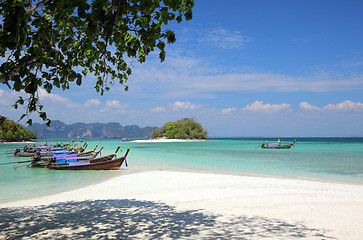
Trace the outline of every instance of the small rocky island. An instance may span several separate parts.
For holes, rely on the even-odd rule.
[[[199,140],[206,139],[208,134],[206,130],[204,130],[202,126],[191,118],[185,118],[177,121],[165,123],[163,127],[157,129],[153,132],[152,137],[153,139],[157,138],[178,139],[197,139]]]
[[[28,141],[32,139],[36,139],[37,137],[33,132],[25,129],[24,127],[5,117],[0,115],[0,142],[15,142]]]

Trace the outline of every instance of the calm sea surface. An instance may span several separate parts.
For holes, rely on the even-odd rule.
[[[132,152],[127,158],[128,168],[123,165],[120,171],[61,171],[27,168],[25,164],[0,165],[0,203],[43,196],[70,190],[102,181],[114,177],[135,172],[151,170],[164,170],[197,171],[243,175],[260,175],[293,178],[302,178],[350,183],[363,184],[363,138],[296,138],[297,142],[294,148],[280,150],[264,149],[258,148],[266,139],[250,138],[241,139],[213,139],[203,142],[153,143],[123,142],[119,140],[87,140],[89,150],[98,145],[98,149],[103,145],[102,155],[112,154],[119,145],[124,152],[117,155],[122,155],[129,146]],[[8,158],[5,153],[9,150],[24,146],[25,144],[17,144],[0,144],[0,163],[29,160],[26,158]],[[294,139],[281,139],[281,143],[290,143]],[[277,139],[267,139],[271,142]]]

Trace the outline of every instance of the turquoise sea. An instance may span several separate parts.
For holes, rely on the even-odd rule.
[[[100,182],[113,177],[141,171],[156,170],[169,170],[207,172],[240,175],[270,176],[277,177],[311,179],[321,181],[330,181],[354,184],[363,184],[363,138],[298,138],[294,148],[281,150],[263,149],[257,147],[265,142],[265,138],[238,138],[212,139],[200,142],[144,143],[136,142],[123,142],[119,140],[83,140],[89,144],[88,149],[93,149],[96,145],[103,146],[102,155],[112,154],[119,145],[124,152],[117,155],[122,155],[129,146],[132,152],[127,159],[128,167],[122,166],[120,171],[61,171],[27,168],[26,163],[22,164],[0,165],[0,203],[37,197],[66,191]],[[9,143],[0,145],[0,163],[28,160],[26,158],[9,158],[5,154],[7,150],[23,147],[25,143]],[[282,143],[292,143],[292,138],[281,138]],[[271,143],[277,139],[266,139]],[[70,140],[61,140],[65,143]],[[56,143],[58,139],[50,142]]]

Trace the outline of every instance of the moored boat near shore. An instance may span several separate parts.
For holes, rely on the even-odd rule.
[[[91,161],[74,162],[70,162],[62,164],[51,164],[47,166],[48,169],[57,170],[118,170],[121,166],[124,160],[126,164],[126,158],[130,150],[128,148],[124,156],[120,158],[116,158],[116,154],[113,154],[106,156],[90,160]]]
[[[29,147],[27,146],[13,150],[7,151],[6,154],[16,155],[20,153],[25,157],[24,153],[29,153],[26,157],[31,157],[31,160],[0,163],[0,165],[4,165],[24,163],[30,163],[27,167],[34,168],[45,168],[55,170],[115,170],[120,168],[123,162],[127,165],[126,158],[130,150],[128,147],[126,154],[123,157],[117,158],[117,153],[120,149],[120,145],[113,154],[96,158],[102,152],[103,146],[99,151],[95,152],[98,145],[91,151],[85,152],[86,144],[84,146],[77,149],[76,148],[68,149],[62,147],[46,146],[46,145],[38,147]]]
[[[46,167],[51,161],[57,163],[75,162],[79,161],[80,160],[89,160],[93,158],[96,158],[101,152],[103,148],[103,146],[99,151],[95,152],[97,145],[92,151],[88,151],[88,152],[60,155],[51,155],[53,154],[47,155],[42,155],[38,154],[37,156],[32,157],[32,163],[28,166],[32,168]]]
[[[33,158],[31,164],[27,166],[29,167],[32,168],[43,168],[47,167],[50,163],[55,164],[62,164],[72,162],[85,161],[89,161],[97,157],[98,153],[94,154],[92,154],[84,156],[79,156],[81,155],[75,154],[67,155],[57,156],[46,158],[35,157]]]
[[[296,140],[294,140],[293,143],[287,144],[281,144],[279,140],[277,143],[268,143],[267,141],[261,145],[261,148],[268,149],[289,149],[293,147],[294,147]]]
[[[9,158],[10,157],[34,157],[38,155],[38,154],[43,155],[48,155],[76,153],[78,152],[81,153],[86,149],[86,144],[82,147],[80,147],[76,148],[76,144],[72,149],[69,144],[64,145],[62,144],[58,144],[56,145],[43,145],[35,146],[37,145],[29,146],[24,146],[24,147],[13,150],[7,152]]]

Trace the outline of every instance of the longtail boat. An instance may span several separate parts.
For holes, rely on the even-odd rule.
[[[16,149],[13,155],[10,156],[13,157],[31,157],[35,156],[37,151],[35,150],[20,151],[20,149]]]
[[[44,156],[52,154],[53,155],[66,154],[70,154],[78,152],[82,152],[81,153],[85,150],[82,148],[80,148],[78,149],[65,150],[47,151],[41,150],[41,151],[33,149],[25,150],[21,151],[20,149],[16,149],[13,155],[10,156],[12,157],[34,157],[39,153]]]
[[[294,147],[296,140],[294,140],[293,143],[287,144],[281,144],[280,142],[276,143],[269,143],[267,142],[262,144],[261,147],[261,148],[266,149],[289,149],[293,147]]]
[[[36,156],[32,158],[32,162],[31,163],[28,167],[33,168],[42,168],[47,167],[50,163],[55,164],[59,164],[72,162],[85,161],[89,161],[97,157],[97,155],[101,153],[103,146],[98,152],[94,152],[95,148],[93,151],[85,152],[78,154],[59,155],[43,156]]]
[[[73,162],[66,163],[62,164],[50,164],[46,167],[49,169],[56,170],[118,170],[121,166],[124,160],[126,164],[126,158],[130,150],[131,149],[127,149],[126,153],[123,157],[119,158],[116,157],[116,154],[112,154],[107,156],[102,157],[93,159],[89,161]]]
[[[39,160],[46,160],[46,161],[54,159],[59,160],[69,158],[74,158],[86,156],[93,156],[98,154],[100,152],[89,151],[87,152],[79,153],[75,153],[73,152],[68,154],[52,155],[42,155],[33,157],[33,159],[39,158]]]
[[[50,154],[50,152],[55,153],[53,154],[71,153],[75,151],[79,152],[83,152],[85,150],[84,146],[82,147],[77,148],[69,149],[69,145],[61,145],[57,144],[59,145],[54,145],[50,146],[46,145],[33,146],[33,147],[24,146],[23,148],[18,148],[10,152],[12,155],[9,156],[14,157],[33,157],[37,155],[39,153],[43,155],[46,154]]]

